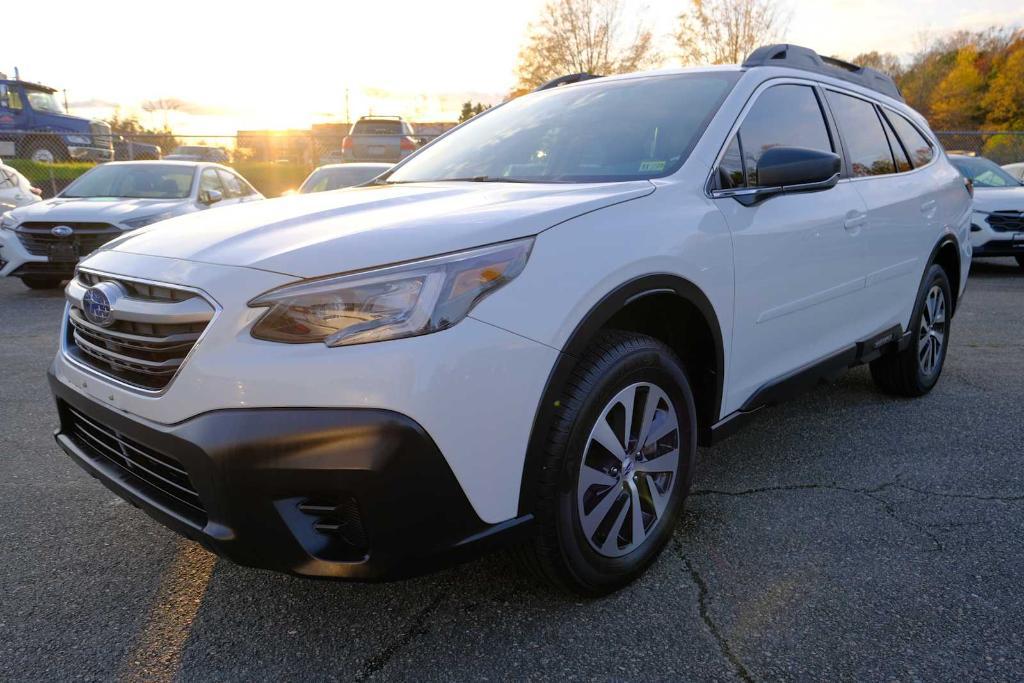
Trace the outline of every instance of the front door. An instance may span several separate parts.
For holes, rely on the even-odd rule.
[[[835,187],[820,192],[778,195],[749,207],[730,197],[721,197],[714,200],[728,222],[733,237],[735,266],[735,311],[730,380],[726,400],[728,410],[736,410],[760,388],[796,370],[839,351],[867,333],[862,322],[867,249],[862,234],[866,219],[865,203],[849,182],[840,181]],[[841,153],[834,133],[827,122],[817,88],[796,82],[769,86],[757,94],[725,152],[716,176],[720,188],[757,187],[756,164],[765,150],[779,146],[808,148]]]

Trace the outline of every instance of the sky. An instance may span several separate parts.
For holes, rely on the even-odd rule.
[[[287,3],[178,0],[174,3],[108,0],[102,4],[57,0],[46,3],[45,18],[33,2],[13,2],[3,10],[3,24],[16,30],[0,30],[0,72],[12,73],[17,65],[23,78],[66,90],[72,114],[105,117],[118,108],[152,126],[168,122],[177,133],[209,135],[232,134],[238,129],[297,128],[373,113],[402,115],[415,121],[453,120],[465,99],[496,103],[514,86],[516,58],[530,21],[535,19],[545,0],[324,1],[297,0]],[[1014,0],[783,0],[792,14],[785,41],[808,46],[822,53],[848,58],[871,49],[910,55],[926,36],[939,36],[954,30],[1024,24],[1024,2]],[[621,0],[631,13],[650,24],[672,64],[671,33],[687,0]],[[185,102],[183,110],[166,113],[142,111],[143,102],[171,98]],[[45,22],[45,31],[28,30]]]

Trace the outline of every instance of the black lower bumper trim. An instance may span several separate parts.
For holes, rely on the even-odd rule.
[[[51,373],[50,382],[62,421],[55,440],[76,462],[106,486],[166,526],[239,564],[307,576],[361,580],[386,580],[416,575],[467,559],[528,533],[533,518],[526,516],[495,524],[484,523],[476,514],[438,448],[418,423],[391,411],[364,409],[240,409],[209,412],[171,426],[146,422],[94,402],[61,383]],[[137,477],[91,450],[88,442],[75,436],[73,409],[129,443],[166,456],[185,469],[208,517],[202,527]]]
[[[993,240],[973,249],[972,254],[973,257],[1001,257],[1024,256],[1024,241],[997,240]]]

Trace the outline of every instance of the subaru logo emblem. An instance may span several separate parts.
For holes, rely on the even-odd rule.
[[[63,238],[68,237],[72,235],[74,231],[70,226],[64,225],[60,225],[52,228],[50,231],[52,235],[59,238]]]
[[[113,282],[103,282],[87,289],[82,299],[83,313],[89,322],[102,327],[108,327],[115,321],[112,312],[116,302],[123,294],[121,288]]]

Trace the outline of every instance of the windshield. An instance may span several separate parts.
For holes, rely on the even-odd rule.
[[[183,199],[189,197],[194,173],[193,167],[164,164],[154,164],[146,162],[137,164],[113,165],[97,166],[75,180],[60,196],[66,198],[128,198]]]
[[[30,89],[26,88],[26,95],[31,108],[36,111],[63,114],[63,110],[59,102],[54,93]]]
[[[973,158],[952,158],[951,160],[961,174],[972,181],[976,187],[996,188],[1013,187],[1020,187],[1021,183],[999,166],[990,160],[981,157]]]
[[[307,193],[333,190],[363,184],[383,173],[389,167],[348,167],[321,169],[313,172],[304,182],[298,191],[301,193]]]
[[[527,95],[489,111],[419,152],[387,178],[388,182],[419,182],[449,180],[532,182],[594,182],[645,179],[666,176],[680,167],[739,76],[739,72],[706,72],[665,76],[655,76],[605,82],[599,81]]]

